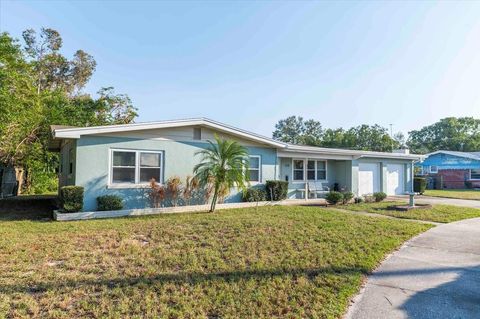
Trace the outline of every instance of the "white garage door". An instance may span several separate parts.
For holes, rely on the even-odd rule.
[[[404,189],[404,165],[400,164],[387,164],[387,177],[386,175],[387,182],[387,195],[399,195],[404,194],[405,190]]]
[[[363,195],[370,194],[380,191],[380,175],[379,164],[375,163],[359,163],[359,175],[358,179],[359,189],[359,195]]]

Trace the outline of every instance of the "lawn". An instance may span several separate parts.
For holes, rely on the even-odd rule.
[[[420,209],[408,211],[398,211],[389,209],[389,206],[396,205],[396,204],[405,205],[405,202],[386,202],[372,203],[352,204],[340,207],[348,210],[357,211],[363,211],[396,217],[399,218],[412,219],[437,222],[443,223],[447,223],[470,218],[480,217],[480,209],[447,205],[435,205],[431,208],[427,209]]]
[[[462,190],[426,190],[424,194],[426,196],[440,197],[449,198],[465,199],[476,200],[480,200],[480,191],[478,190],[466,190],[460,189]]]
[[[179,318],[339,318],[347,308],[349,299],[357,292],[365,275],[375,267],[386,255],[411,237],[426,230],[432,226],[396,220],[373,218],[314,207],[277,207],[225,210],[214,214],[200,213],[72,222],[18,221],[0,221],[0,317],[35,317],[40,318],[109,317],[113,318],[144,317]]]

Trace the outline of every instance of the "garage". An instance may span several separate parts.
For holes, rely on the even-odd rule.
[[[371,194],[375,192],[380,192],[380,165],[377,163],[359,163],[358,187],[358,194],[361,195]]]
[[[387,195],[400,195],[405,193],[405,169],[403,164],[387,164],[387,174],[386,178],[387,184]]]

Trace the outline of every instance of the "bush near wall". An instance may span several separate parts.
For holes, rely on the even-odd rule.
[[[427,181],[426,183],[426,178],[422,177],[414,177],[414,192],[416,192],[421,194],[425,193]]]
[[[61,207],[64,212],[77,212],[82,210],[83,206],[84,188],[80,186],[65,186],[60,189],[60,197]]]
[[[384,200],[387,196],[387,194],[383,192],[377,192],[373,193],[373,196],[375,200],[375,202],[380,202]]]
[[[104,211],[119,210],[123,209],[123,205],[122,198],[116,195],[103,195],[105,196],[101,196],[97,197],[97,210],[100,211]]]
[[[335,205],[343,201],[344,196],[341,192],[335,191],[330,191],[330,192],[326,194],[325,198],[328,203],[331,204]]]
[[[266,181],[266,186],[267,200],[272,201],[277,201],[284,200],[287,198],[288,190],[288,182],[286,181],[273,180],[270,180]]]
[[[246,202],[254,202],[265,201],[267,197],[266,190],[262,188],[248,188],[243,194],[243,201]]]

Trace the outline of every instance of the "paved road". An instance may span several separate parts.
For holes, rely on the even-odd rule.
[[[480,318],[480,218],[476,218],[438,226],[426,232],[406,243],[402,248],[387,259],[369,278],[363,291],[357,297],[346,316],[349,319],[387,319],[411,318],[415,319],[452,318]]]
[[[444,198],[436,197],[420,196],[416,196],[415,199],[417,203],[440,204],[468,207],[480,208],[480,200],[468,200],[460,199]],[[395,199],[398,198],[396,199],[408,200],[408,196],[393,196],[389,198]]]

